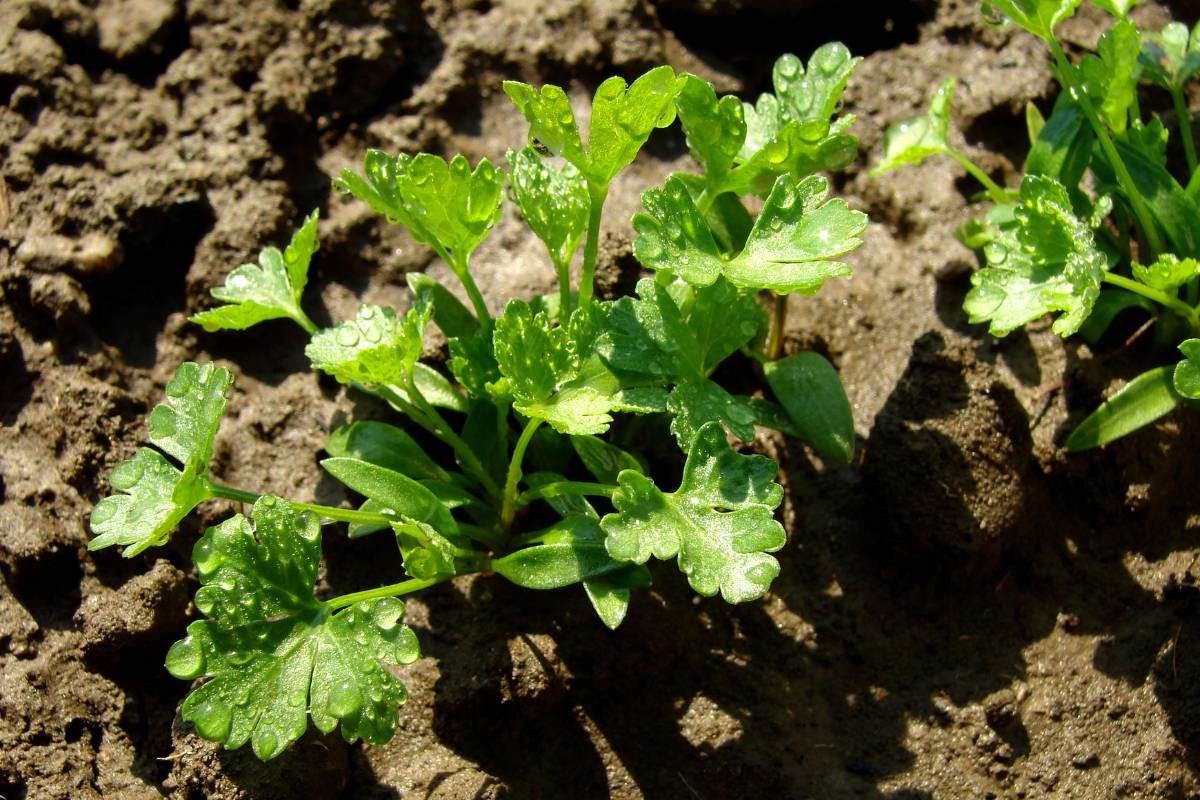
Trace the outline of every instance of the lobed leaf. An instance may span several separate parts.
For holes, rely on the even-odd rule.
[[[1135,279],[1152,288],[1168,292],[1173,292],[1194,278],[1200,276],[1200,264],[1193,258],[1180,259],[1169,253],[1164,253],[1150,266],[1144,266],[1136,261],[1132,261],[1132,272]]]
[[[983,5],[984,13],[988,15],[1001,14],[1036,36],[1048,42],[1054,37],[1053,31],[1058,24],[1074,15],[1082,0],[984,0]]]
[[[264,248],[260,253],[257,264],[244,264],[230,273],[223,286],[211,289],[212,297],[226,304],[191,316],[190,320],[210,332],[227,329],[243,330],[263,321],[280,318],[288,318],[298,321],[305,319],[300,304],[312,256],[318,247],[316,232],[318,212],[313,211],[293,236],[290,243],[282,253],[275,247]]]
[[[1070,198],[1062,184],[1050,177],[1029,175],[1022,182],[1013,222],[1001,228],[998,238],[983,250],[989,266],[972,275],[972,288],[963,303],[972,323],[987,321],[992,334],[1000,337],[1050,311],[1066,312],[1053,323],[1053,331],[1064,337],[1078,331],[1090,313],[1099,295],[1101,282],[1108,265],[1104,256],[1096,246],[1092,230],[1072,212]]]
[[[425,295],[418,295],[413,308],[400,320],[393,310],[363,303],[355,319],[315,333],[305,351],[314,368],[324,371],[343,383],[384,384],[405,385],[422,352],[424,329],[433,311]]]
[[[706,174],[711,182],[718,183],[731,168],[741,149],[748,132],[742,102],[734,96],[726,96],[718,99],[712,84],[692,74],[684,73],[678,77],[675,105],[690,153],[704,168]]]
[[[519,151],[508,151],[508,159],[515,198],[526,221],[535,234],[546,244],[553,262],[560,269],[569,265],[586,229],[590,206],[586,183],[577,169],[568,163],[558,170],[547,163],[531,148],[527,147]]]
[[[1169,90],[1178,90],[1200,71],[1200,22],[1189,32],[1187,26],[1177,21],[1166,24],[1159,34],[1151,34],[1145,37],[1139,59],[1144,75],[1159,86]]]
[[[1172,380],[1175,391],[1184,398],[1191,400],[1200,399],[1200,339],[1192,338],[1180,343],[1179,348],[1185,357],[1176,365],[1172,376]]]
[[[953,98],[957,82],[955,78],[947,78],[936,88],[926,115],[900,121],[890,126],[885,133],[883,143],[883,158],[869,173],[874,176],[905,165],[919,165],[929,156],[947,153],[950,149],[948,137]]]
[[[166,386],[167,401],[157,405],[150,414],[150,441],[183,465],[182,471],[157,452],[147,448],[140,449],[133,458],[115,467],[109,483],[123,494],[106,497],[96,504],[90,516],[90,525],[96,536],[88,543],[91,551],[118,544],[125,546],[124,555],[129,558],[151,546],[164,544],[171,532],[196,505],[213,495],[208,475],[213,445],[226,404],[232,376],[229,370],[211,363],[203,364],[184,362]]]
[[[1125,131],[1128,123],[1129,110],[1136,100],[1136,90],[1140,70],[1139,57],[1141,49],[1141,37],[1135,25],[1128,20],[1122,19],[1115,24],[1098,40],[1097,55],[1086,56],[1077,68],[1081,75],[1088,94],[1094,95],[1097,102],[1097,110],[1106,124],[1115,132]]]
[[[799,58],[791,54],[784,54],[777,59],[773,71],[773,82],[784,119],[806,122],[817,120],[828,121],[839,109],[842,97],[850,77],[862,58],[853,56],[841,42],[832,42],[821,46],[811,55],[807,70]]]
[[[613,501],[616,512],[602,518],[607,550],[614,559],[642,564],[650,558],[675,559],[695,590],[706,597],[720,592],[727,602],[737,603],[762,597],[779,571],[779,563],[768,554],[784,546],[787,536],[771,512],[782,500],[782,487],[772,481],[778,467],[768,457],[739,455],[729,446],[720,425],[710,422],[697,433],[691,447],[678,491],[668,494],[659,490],[648,477],[631,470],[622,471]]]
[[[401,623],[405,605],[394,597],[363,601],[337,612],[315,598],[313,590],[321,553],[321,530],[316,516],[270,496],[258,499],[253,508],[253,525],[240,515],[208,530],[195,546],[193,556],[202,584],[195,597],[196,608],[208,618],[191,623],[187,637],[174,644],[166,657],[167,670],[182,680],[208,679],[192,690],[181,707],[182,718],[193,723],[198,734],[234,750],[249,741],[260,760],[273,758],[304,733],[309,715],[320,731],[328,733],[340,723],[345,740],[384,743],[395,733],[397,707],[407,699],[404,685],[379,664],[409,664],[420,655],[414,632]]]
[[[749,441],[754,440],[756,415],[747,398],[735,396],[713,381],[705,379],[677,384],[667,399],[667,410],[672,415],[670,429],[682,449],[687,451],[704,425],[717,420],[740,440]]]

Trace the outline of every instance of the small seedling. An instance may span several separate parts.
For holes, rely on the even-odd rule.
[[[1094,52],[1072,62],[1054,32],[1057,26],[1075,13],[1082,0],[989,0],[983,7],[997,24],[1014,23],[1044,41],[1052,57],[1054,74],[1062,89],[1048,119],[1032,103],[1027,106],[1027,125],[1031,144],[1021,185],[1015,190],[1000,186],[950,142],[950,111],[956,81],[948,79],[935,91],[928,115],[894,124],[885,135],[883,160],[872,170],[876,174],[938,154],[950,156],[981,182],[992,205],[984,219],[970,223],[957,233],[962,243],[981,252],[986,266],[975,273],[964,306],[972,323],[987,322],[992,335],[1003,336],[1049,313],[1059,313],[1052,330],[1063,337],[1078,334],[1094,344],[1123,311],[1137,309],[1154,320],[1158,340],[1177,345],[1186,358],[1142,372],[1091,414],[1065,439],[1066,450],[1083,450],[1109,442],[1152,422],[1182,403],[1200,398],[1200,173],[1183,87],[1200,69],[1200,24],[1193,30],[1172,22],[1157,34],[1141,32],[1128,17],[1132,0],[1094,0],[1114,18]],[[1160,87],[1170,96],[1183,155],[1183,181],[1175,179],[1168,155],[1169,127],[1160,115],[1142,115],[1138,84]]]
[[[212,295],[223,304],[192,317],[208,331],[243,329],[269,320],[290,319],[311,335],[305,352],[314,367],[349,387],[380,397],[402,416],[395,424],[364,419],[334,430],[321,467],[364,500],[354,509],[298,502],[220,484],[209,473],[212,448],[233,376],[219,365],[183,363],[150,417],[150,444],[111,474],[117,494],[99,501],[92,514],[93,549],[122,544],[128,557],[166,541],[182,519],[206,499],[221,498],[253,505],[249,519],[239,514],[205,531],[192,552],[200,583],[194,605],[202,616],[166,656],[169,672],[195,684],[181,711],[199,734],[233,749],[249,742],[260,759],[273,758],[305,732],[309,717],[322,732],[340,726],[345,739],[382,743],[392,736],[405,687],[384,665],[408,664],[420,655],[401,597],[463,575],[485,572],[538,591],[580,585],[603,624],[614,629],[624,620],[634,590],[650,585],[649,560],[674,560],[696,592],[738,603],[762,597],[781,568],[774,556],[788,538],[773,513],[783,497],[772,459],[740,453],[730,439],[750,442],[758,424],[797,434],[830,462],[849,462],[855,441],[849,405],[833,366],[813,352],[779,358],[787,296],[817,292],[825,280],[851,274],[840,258],[858,247],[867,219],[830,194],[821,172],[845,167],[857,152],[848,117],[836,116],[842,92],[856,62],[842,45],[819,48],[807,66],[787,55],[775,65],[775,90],[752,106],[717,94],[703,79],[657,67],[631,83],[610,77],[594,93],[586,146],[564,90],[507,82],[504,89],[529,121],[533,146],[508,152],[508,174],[487,161],[367,152],[362,174],[346,169],[335,183],[435,250],[456,276],[469,305],[426,274],[409,274],[412,304],[405,313],[364,303],[353,319],[320,330],[301,308],[308,269],[317,245],[317,213],[309,216],[283,252],[268,246],[255,264],[238,267]],[[592,293],[601,216],[611,183],[654,132],[678,120],[703,173],[679,173],[641,196],[645,210],[634,218],[636,258],[654,275],[640,280],[635,295],[602,302]],[[472,275],[471,256],[499,220],[507,181],[520,212],[547,249],[560,281],[556,294],[511,301],[494,318]],[[404,580],[326,599],[314,594],[325,520],[347,523],[349,537],[390,533],[403,558]],[[686,457],[682,478],[674,490],[659,488],[645,453],[612,436],[638,419],[652,433],[656,416]],[[734,394],[713,379],[719,366],[740,353],[746,365],[758,365],[773,397]],[[428,326],[438,326],[450,344],[443,365],[421,361]],[[421,442],[442,444],[454,462],[438,463]],[[582,242],[581,280],[572,287],[569,268]],[[768,289],[777,298],[771,323],[758,295]],[[741,201],[752,195],[762,199],[757,217]]]

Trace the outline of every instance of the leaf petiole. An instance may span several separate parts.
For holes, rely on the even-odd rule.
[[[354,524],[390,524],[398,521],[396,517],[370,512],[335,507],[319,504],[288,501],[296,508],[312,512],[325,519]],[[262,495],[215,483],[212,486],[213,496],[249,504],[255,503]]]
[[[526,490],[517,497],[515,503],[516,507],[520,508],[540,499],[548,499],[572,495],[611,497],[617,487],[612,485],[592,482],[570,481],[556,481]]]
[[[1009,193],[994,181],[977,165],[965,155],[953,148],[947,147],[944,152],[960,165],[973,177],[982,184],[993,202],[1000,204],[1007,201]]]
[[[460,462],[480,483],[493,500],[500,496],[498,486],[469,445],[456,434],[442,416],[427,401],[416,385],[414,376],[411,372],[408,376],[408,393],[416,407],[425,417],[431,427],[430,431],[453,449]]]
[[[1165,292],[1148,286],[1121,275],[1108,272],[1103,275],[1103,281],[1147,298],[1171,310],[1188,321],[1194,330],[1200,331],[1200,311],[1178,298],[1170,295]]]
[[[1194,174],[1197,169],[1197,158],[1190,113],[1181,88],[1173,85],[1169,91],[1176,113],[1181,133],[1181,137],[1189,175]]]
[[[788,307],[788,293],[775,294],[772,315],[771,328],[764,352],[767,360],[773,361],[778,359],[781,354]]]
[[[590,304],[594,293],[593,285],[598,249],[598,242],[603,208],[609,188],[608,184],[599,185],[588,181],[588,190],[590,202],[588,223],[584,251],[584,257],[578,293],[578,307],[583,308]]]
[[[375,599],[400,596],[412,593],[446,581],[458,576],[450,574],[445,574],[426,579],[411,579],[394,584],[384,586],[373,589],[360,591],[337,596],[323,602],[327,607],[334,610],[350,606],[360,602]]]
[[[507,478],[503,496],[501,523],[503,530],[508,531],[511,527],[517,506],[517,487],[522,475],[522,464],[525,452],[542,420],[537,418],[531,418],[525,427],[514,448],[507,474]]]

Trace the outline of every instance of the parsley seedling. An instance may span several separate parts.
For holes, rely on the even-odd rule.
[[[192,317],[208,331],[245,328],[273,319],[291,319],[311,336],[305,352],[313,367],[347,386],[379,396],[402,416],[396,423],[358,420],[331,433],[322,469],[364,500],[355,509],[296,502],[220,484],[208,474],[213,445],[233,376],[223,367],[185,363],[167,387],[168,400],[150,415],[150,443],[111,475],[118,494],[99,501],[92,514],[93,549],[123,544],[126,557],[163,542],[198,503],[217,497],[253,505],[250,519],[238,515],[206,531],[192,551],[200,582],[194,605],[203,616],[167,654],[168,671],[195,684],[181,711],[201,736],[271,759],[304,733],[309,719],[323,732],[339,726],[347,740],[386,741],[393,734],[405,687],[384,666],[408,664],[420,655],[414,633],[403,624],[404,596],[463,575],[488,572],[535,591],[580,585],[604,626],[618,627],[636,590],[650,585],[649,559],[674,560],[696,592],[738,603],[762,597],[781,568],[773,555],[788,539],[773,513],[783,497],[773,460],[739,453],[729,440],[752,441],[759,425],[798,435],[829,460],[845,463],[853,458],[854,420],[835,369],[818,354],[798,352],[780,360],[786,299],[851,273],[842,258],[858,246],[867,218],[829,195],[829,182],[815,173],[844,167],[855,156],[850,117],[837,117],[842,92],[857,62],[840,44],[819,48],[807,66],[787,55],[775,65],[775,89],[752,105],[717,94],[701,79],[660,66],[628,85],[618,77],[602,82],[593,99],[586,145],[562,88],[504,84],[540,145],[507,153],[508,174],[488,162],[367,152],[362,174],[346,169],[334,183],[434,250],[448,264],[468,302],[424,273],[407,276],[413,299],[406,313],[364,303],[353,317],[322,330],[302,311],[302,297],[317,242],[317,214],[310,215],[284,251],[266,247],[255,264],[238,267],[212,295],[223,304]],[[678,120],[703,173],[678,173],[641,195],[646,210],[633,218],[635,256],[654,275],[638,282],[636,295],[602,302],[593,293],[599,228],[609,187],[654,132]],[[493,318],[472,275],[471,256],[499,220],[507,182],[524,219],[545,245],[560,282],[557,294],[512,300]],[[402,556],[404,579],[323,600],[315,592],[324,521],[347,523],[350,538],[390,532]],[[603,439],[627,417],[655,415],[686,457],[682,481],[673,493],[660,489],[644,455]],[[713,379],[720,365],[738,354],[760,368],[766,396],[737,395]],[[449,360],[440,366],[421,362],[426,332],[432,324],[448,339]],[[444,444],[454,462],[439,463],[420,442]],[[758,295],[768,290],[777,298],[771,323]],[[572,287],[570,267],[582,243],[581,279]],[[756,218],[742,201],[752,194],[762,202]]]
[[[1062,90],[1048,119],[1031,103],[1026,108],[1031,146],[1018,189],[1001,187],[950,142],[950,118],[955,79],[943,81],[934,94],[928,114],[894,124],[885,134],[883,159],[873,170],[874,175],[939,154],[953,158],[982,184],[992,205],[985,218],[966,225],[957,234],[962,243],[981,252],[985,266],[975,273],[964,306],[972,323],[987,322],[992,335],[1003,336],[1046,314],[1060,312],[1052,327],[1061,337],[1078,333],[1094,344],[1121,311],[1135,308],[1155,316],[1160,340],[1180,344],[1185,360],[1153,368],[1133,379],[1080,424],[1064,441],[1066,450],[1081,450],[1105,444],[1156,420],[1185,401],[1200,399],[1195,360],[1200,324],[1200,173],[1183,87],[1200,69],[1200,31],[1171,22],[1158,34],[1141,32],[1127,16],[1136,0],[1093,0],[1114,18],[1094,51],[1073,62],[1054,33],[1058,25],[1076,12],[1082,0],[988,0],[983,9],[998,24],[1014,23],[1045,42]],[[1186,168],[1182,184],[1173,174],[1167,155],[1168,130],[1159,116],[1143,116],[1137,92],[1140,83],[1164,88],[1172,99]]]

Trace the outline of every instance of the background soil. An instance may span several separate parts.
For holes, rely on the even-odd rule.
[[[1200,798],[1200,631],[1194,557],[1200,530],[1195,490],[1200,426],[1184,413],[1102,451],[1066,458],[1055,445],[1116,382],[1166,358],[1147,336],[1131,349],[1064,344],[1042,323],[997,342],[960,313],[971,257],[950,238],[974,188],[945,160],[868,181],[884,124],[919,110],[943,74],[961,77],[956,118],[971,152],[1000,179],[1017,180],[1025,98],[1053,99],[1041,50],[1029,36],[986,28],[972,0],[856,4],[759,0],[516,0],[404,3],[375,0],[88,0],[9,0],[0,6],[0,774],[3,798],[441,797]],[[765,434],[755,446],[781,459],[789,495],[782,512],[793,540],[771,595],[738,608],[694,597],[672,565],[661,567],[616,634],[602,629],[578,590],[551,597],[480,577],[425,591],[408,605],[427,657],[402,671],[412,696],[391,744],[366,749],[312,733],[271,764],[200,741],[174,714],[187,687],[162,669],[164,651],[191,618],[190,543],[232,506],[212,502],[166,546],[128,561],[111,552],[87,555],[85,518],[109,471],[145,438],[144,416],[182,359],[219,359],[238,375],[215,466],[226,483],[331,503],[343,498],[315,463],[327,432],[348,417],[383,414],[306,370],[302,336],[281,321],[245,335],[207,335],[185,322],[230,269],[286,235],[309,208],[324,212],[308,305],[320,324],[349,315],[359,298],[404,307],[403,272],[439,267],[403,233],[329,191],[329,178],[372,146],[500,158],[526,131],[498,84],[506,77],[566,83],[581,97],[610,72],[632,77],[658,62],[697,72],[746,97],[768,88],[770,63],[784,50],[803,55],[831,38],[866,56],[847,94],[865,155],[835,186],[873,219],[853,277],[795,305],[789,346],[819,349],[838,365],[855,409],[861,456],[853,467],[827,467],[796,443]],[[679,135],[659,135],[615,189],[606,213],[605,281],[620,287],[636,276],[627,230],[639,190],[687,163]],[[546,290],[553,272],[511,209],[477,258],[479,279],[492,304]],[[400,574],[384,540],[354,543],[327,535],[329,591],[356,589]],[[1101,28],[1092,8],[1064,28],[1067,40],[1090,45]],[[1148,2],[1137,17],[1157,29],[1166,8]],[[1198,5],[1178,2],[1173,16],[1194,22]]]

